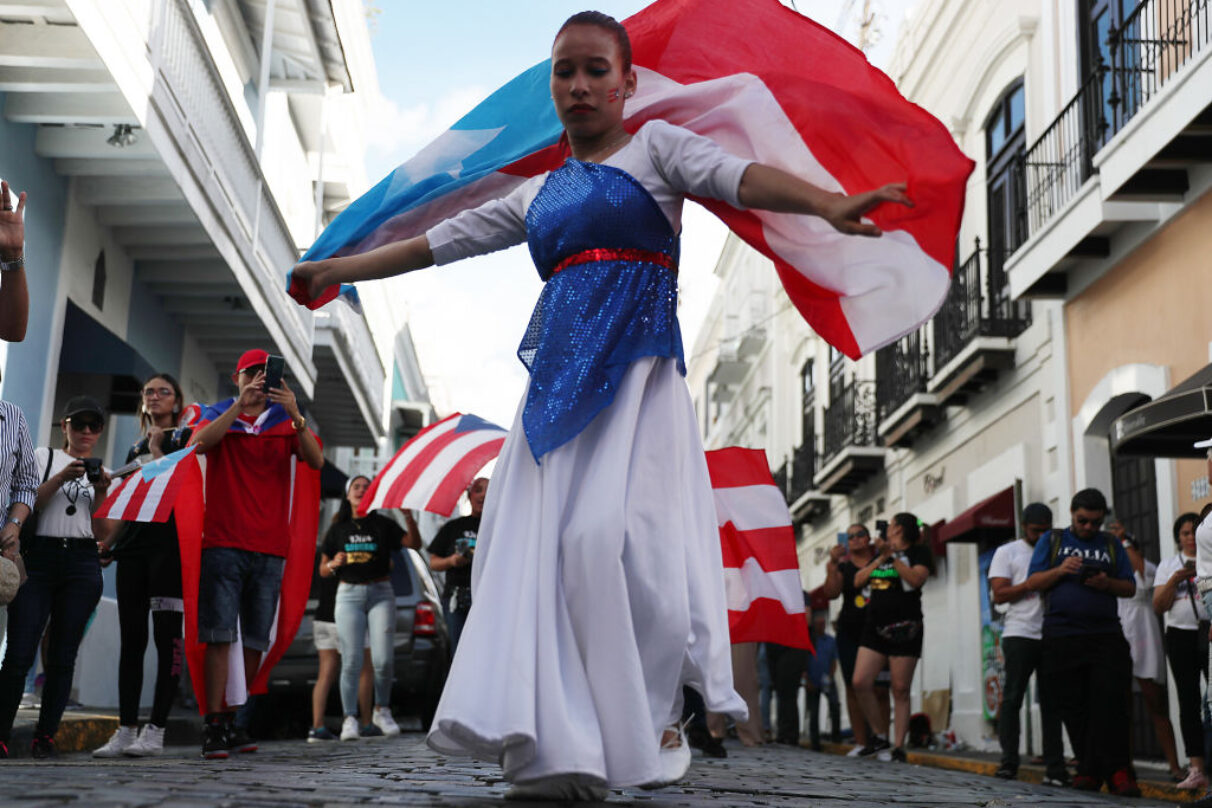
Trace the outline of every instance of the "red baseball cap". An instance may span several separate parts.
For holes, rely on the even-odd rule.
[[[240,358],[237,363],[235,372],[239,373],[248,368],[266,364],[269,355],[266,351],[259,349],[252,349],[245,352]]]

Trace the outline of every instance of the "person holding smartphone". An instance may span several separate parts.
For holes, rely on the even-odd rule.
[[[1156,613],[1165,616],[1165,652],[1174,678],[1178,701],[1180,730],[1190,763],[1178,787],[1185,790],[1207,789],[1208,783],[1204,770],[1200,676],[1208,678],[1208,614],[1196,591],[1196,530],[1200,520],[1197,514],[1191,512],[1180,515],[1174,524],[1173,533],[1179,551],[1158,565],[1153,584],[1152,606]]]
[[[871,599],[856,661],[854,681],[864,715],[874,730],[861,756],[878,755],[881,760],[907,761],[904,746],[908,731],[910,712],[910,685],[922,650],[924,625],[920,593],[933,568],[933,556],[923,537],[923,527],[912,513],[896,513],[887,524],[886,533],[875,541],[875,557],[855,574],[855,587],[870,585]],[[889,723],[880,709],[876,695],[875,679],[886,664],[890,668],[896,736],[892,744]]]
[[[198,454],[207,456],[205,476],[206,504],[203,521],[197,609],[197,642],[206,644],[204,668],[206,713],[202,757],[221,760],[233,752],[252,752],[257,746],[235,722],[235,714],[225,701],[232,642],[241,641],[246,684],[254,683],[264,654],[269,648],[288,552],[301,542],[292,541],[292,508],[318,508],[319,476],[296,467],[296,460],[318,472],[325,462],[317,437],[311,432],[287,383],[265,390],[269,353],[254,348],[241,355],[232,378],[240,394],[206,409],[192,436]],[[305,496],[299,494],[299,485],[310,486]]]
[[[30,749],[32,758],[58,757],[54,738],[69,697],[77,654],[87,623],[100,598],[102,586],[98,544],[94,535],[92,514],[105,498],[112,478],[92,454],[105,426],[105,411],[95,399],[81,395],[68,400],[61,423],[65,438],[63,449],[38,448],[35,453],[39,485],[35,501],[36,533],[21,549],[29,577],[9,606],[8,645],[0,671],[0,758],[9,757],[8,743],[27,672],[34,661],[45,629],[49,634],[45,661],[46,675],[39,717]]]

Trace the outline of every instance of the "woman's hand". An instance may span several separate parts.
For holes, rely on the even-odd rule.
[[[347,559],[347,555],[344,551],[340,551],[330,560],[328,565],[331,570],[345,565]]]
[[[897,203],[912,208],[914,204],[907,194],[907,186],[903,183],[893,183],[871,191],[852,195],[836,195],[831,197],[827,209],[821,213],[824,219],[838,231],[845,234],[875,237],[882,235],[882,232],[875,224],[862,222],[862,217],[880,205],[886,203]]]
[[[153,457],[159,458],[163,456],[163,445],[166,433],[164,429],[153,424],[149,427],[147,435],[149,449]]]
[[[82,460],[75,459],[50,478],[57,481],[60,487],[68,481],[75,479],[79,479],[84,476],[86,472],[84,464]]]
[[[310,298],[315,300],[325,288],[332,285],[331,281],[326,280],[325,276],[326,262],[322,261],[307,261],[298,263],[292,270],[295,282],[303,284]]]

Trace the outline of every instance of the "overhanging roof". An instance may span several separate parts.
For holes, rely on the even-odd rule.
[[[950,541],[965,541],[976,542],[995,532],[997,537],[1004,537],[1006,531],[1014,532],[1015,522],[1014,487],[1011,486],[983,500],[942,525],[935,532],[936,541],[941,544]]]

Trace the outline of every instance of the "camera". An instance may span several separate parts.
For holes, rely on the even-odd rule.
[[[1184,562],[1184,568],[1191,571],[1195,570],[1196,566],[1196,561],[1192,559],[1189,559]]]
[[[455,540],[455,550],[456,554],[469,558],[473,555],[476,544],[476,537],[462,537]]]
[[[85,469],[86,476],[89,481],[95,483],[101,480],[102,472],[102,458],[87,457],[82,459]]]

